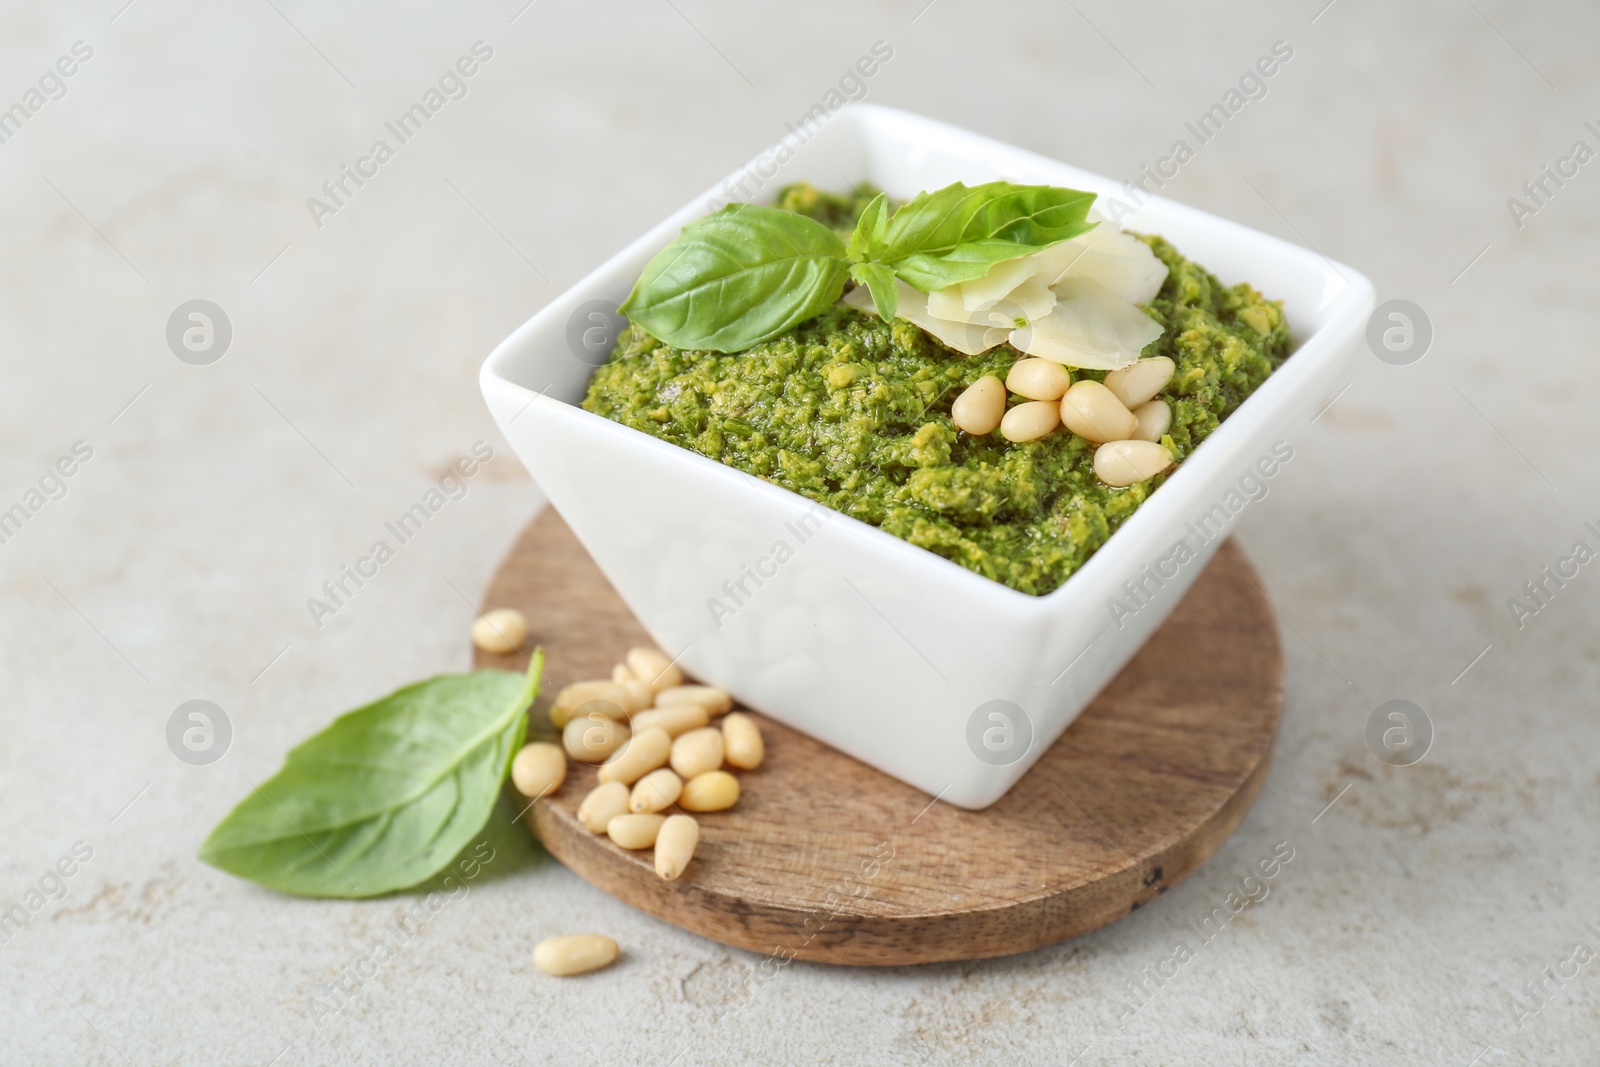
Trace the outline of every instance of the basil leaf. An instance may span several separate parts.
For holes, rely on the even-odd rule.
[[[880,258],[877,254],[882,248],[887,236],[888,202],[886,194],[879,193],[864,209],[848,242],[847,251],[848,258],[855,263]]]
[[[746,204],[732,204],[687,226],[677,239],[649,262],[620,312],[664,343],[678,348],[738,352],[777,336],[828,309],[841,295],[848,271],[845,243],[831,229],[812,219],[780,209]]]
[[[898,276],[919,290],[930,291],[983,277],[995,263],[1030,254],[1085,233],[1096,225],[1085,220],[1096,194],[1052,186],[1022,186],[1000,181],[969,188],[960,182],[934,192],[923,192],[898,210],[888,221],[881,243],[875,244],[871,258],[892,266]]]
[[[371,897],[418,884],[450,862],[483,828],[526,733],[526,712],[538,690],[544,655],[536,652],[527,675],[492,670],[432,677],[343,715],[326,729],[290,751],[280,771],[253,791],[210,834],[199,851],[201,860],[230,873],[287,893],[318,897]]]
[[[985,277],[995,264],[1028,255],[1041,249],[1002,240],[988,239],[961,245],[942,256],[915,254],[893,264],[893,272],[903,280],[924,292],[930,292],[960,283]],[[1086,224],[1085,229],[1092,228],[1093,224]]]
[[[850,269],[850,277],[858,283],[867,287],[872,297],[879,316],[886,322],[892,322],[898,310],[899,293],[894,271],[880,264],[865,262],[853,264]]]

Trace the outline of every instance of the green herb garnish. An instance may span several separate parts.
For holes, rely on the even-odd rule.
[[[259,786],[212,831],[200,849],[199,858],[220,869],[282,892],[315,897],[370,897],[417,885],[444,867],[483,829],[527,732],[527,710],[539,690],[543,653],[536,651],[527,674],[489,670],[429,678],[341,716],[326,729],[290,751],[280,772]]]
[[[925,293],[984,277],[995,264],[1029,255],[1093,229],[1086,216],[1096,194],[1056,187],[993,182],[970,188],[961,183],[920,195],[890,214],[887,197],[881,193],[867,205],[847,243],[820,221],[777,208],[734,203],[685,227],[677,239],[650,261],[620,311],[644,330],[675,348],[736,352],[766,341],[823,312],[841,296],[847,277],[868,288],[881,317],[891,319],[898,309],[898,279]]]
[[[839,297],[849,270],[844,242],[829,228],[815,220],[780,209],[746,204],[732,204],[687,226],[676,240],[649,262],[621,311],[656,337],[683,348],[736,352],[769,339],[821,313]]]

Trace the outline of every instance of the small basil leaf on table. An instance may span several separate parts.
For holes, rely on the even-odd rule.
[[[809,218],[780,209],[746,204],[732,204],[692,223],[647,265],[620,311],[656,338],[678,348],[738,352],[777,336],[828,309],[841,295],[848,271],[845,244],[831,229]]]
[[[899,291],[896,283],[895,272],[889,268],[880,264],[868,262],[852,263],[849,276],[859,284],[866,286],[871,294],[879,316],[885,323],[893,321],[898,309]]]
[[[290,751],[280,772],[259,786],[214,829],[200,849],[200,858],[217,868],[283,892],[314,897],[369,897],[417,885],[451,861],[482,829],[502,789],[512,760],[526,738],[527,710],[537,693],[544,656],[536,651],[527,674],[488,670],[432,677],[343,715],[326,729]]]
[[[1087,232],[1096,225],[1086,219],[1096,194],[1052,186],[1023,186],[1001,181],[969,188],[960,182],[936,191],[921,193],[890,216],[880,239],[872,241],[872,259],[890,265],[899,277],[924,292],[983,277],[994,264],[1033,253]]]

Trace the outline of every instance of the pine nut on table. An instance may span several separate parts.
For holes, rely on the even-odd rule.
[[[552,976],[572,976],[596,970],[612,963],[619,956],[619,947],[613,939],[600,935],[569,935],[548,938],[538,943],[534,951],[535,966],[541,971]]]

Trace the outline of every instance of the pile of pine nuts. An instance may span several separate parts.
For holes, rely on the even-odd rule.
[[[740,798],[739,781],[723,767],[755,771],[765,758],[764,738],[752,716],[732,711],[732,697],[720,688],[687,683],[681,670],[658,648],[636,647],[614,668],[610,680],[581,681],[563,688],[550,710],[550,721],[562,734],[561,744],[531,741],[518,751],[510,768],[513,785],[523,795],[537,800],[560,789],[567,777],[568,757],[598,766],[599,783],[583,800],[576,815],[582,826],[628,850],[654,849],[655,873],[666,882],[678,879],[692,860],[700,839],[699,825],[692,814],[727,810]],[[579,975],[607,966],[619,956],[618,943],[602,934],[547,937],[534,948],[534,963],[541,972],[557,976]],[[527,635],[526,619],[514,609],[502,608],[483,613],[472,626],[472,642],[485,653],[506,654],[519,649]],[[720,715],[720,728],[709,724]]]
[[[701,834],[692,814],[719,811],[732,807],[740,795],[739,782],[723,765],[746,771],[758,768],[765,757],[764,740],[755,720],[743,712],[731,712],[732,696],[717,687],[687,684],[681,670],[656,648],[632,648],[609,680],[581,681],[562,689],[550,710],[551,724],[562,732],[562,743],[534,742],[525,745],[512,761],[511,778],[517,791],[535,800],[559,790],[566,778],[569,758],[598,764],[599,783],[581,802],[576,817],[585,828],[630,851],[653,848],[657,877],[672,882],[682,875],[695,854]],[[549,937],[535,946],[534,963],[544,973],[559,976],[579,975],[608,965],[619,956],[616,942],[600,934]],[[708,724],[721,715],[720,728]]]
[[[733,806],[740,796],[740,782],[723,767],[754,771],[764,759],[764,740],[753,717],[732,711],[732,696],[717,687],[686,684],[682,671],[657,649],[641,647],[630,650],[608,680],[580,681],[564,688],[550,709],[551,724],[562,732],[562,743],[532,742],[514,757],[511,774],[515,788],[530,799],[546,796],[560,788],[566,778],[568,758],[598,765],[599,784],[583,799],[576,816],[584,827],[628,850],[654,849],[655,873],[664,880],[677,880],[693,858],[701,834],[693,813],[719,812]],[[720,726],[709,724],[721,715]]]
[[[958,429],[973,435],[985,435],[998,428],[1002,436],[1012,442],[1034,441],[1061,427],[1097,445],[1093,465],[1097,477],[1108,486],[1123,487],[1154,477],[1172,465],[1172,456],[1159,441],[1171,426],[1172,412],[1166,401],[1155,399],[1177,370],[1174,361],[1164,356],[1141,360],[1107,374],[1103,383],[1086,379],[1074,382],[1068,369],[1056,362],[1036,357],[1022,358],[1012,365],[1004,382],[994,375],[985,375],[964,390],[952,404],[952,419]],[[1011,392],[1025,398],[1024,402],[1007,408]]]

